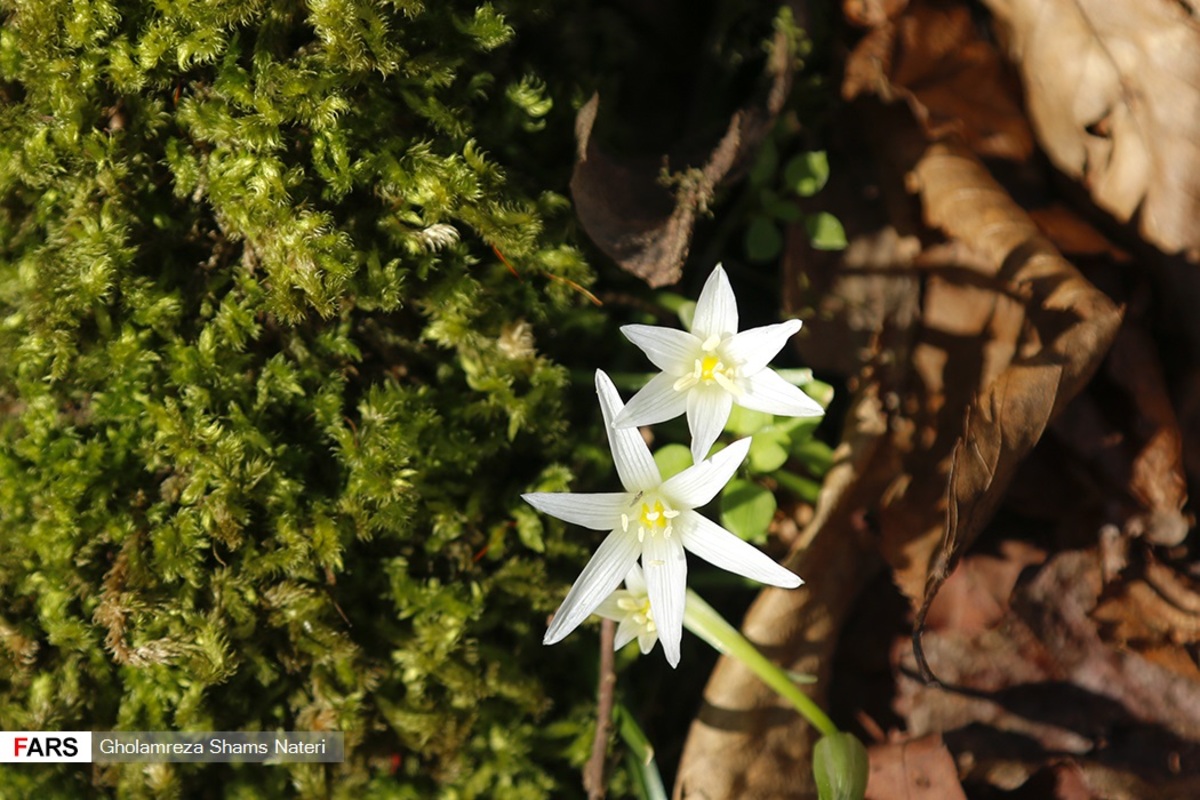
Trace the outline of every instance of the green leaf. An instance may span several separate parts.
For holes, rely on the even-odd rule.
[[[791,450],[793,455],[803,462],[812,475],[824,475],[833,464],[833,451],[828,445],[818,439],[811,439],[793,443]]]
[[[671,443],[660,448],[652,455],[660,471],[663,481],[691,466],[693,462],[689,448],[681,444]]]
[[[803,212],[798,204],[790,200],[785,200],[773,191],[764,188],[760,194],[763,210],[771,217],[784,223],[796,223],[803,217]]]
[[[866,749],[856,737],[846,732],[839,732],[821,738],[813,749],[813,772],[820,800],[862,800],[867,786],[869,761]]]
[[[618,704],[615,709],[619,735],[628,749],[628,758],[627,763],[637,781],[636,789],[640,790],[639,795],[647,800],[667,800],[668,796],[656,763],[654,749],[631,712],[624,705]]]
[[[812,247],[818,250],[840,250],[846,248],[847,242],[843,226],[837,218],[826,212],[819,212],[805,218],[805,225]]]
[[[807,503],[813,504],[817,502],[821,488],[820,483],[785,470],[775,471],[772,476],[781,487]]]
[[[777,506],[773,494],[758,484],[744,479],[733,479],[723,491],[720,500],[720,516],[722,524],[729,530],[744,539],[756,544],[761,544],[766,541],[768,528],[773,518]]]
[[[542,553],[545,549],[542,523],[537,513],[526,507],[518,507],[512,512],[516,522],[516,528],[519,539],[524,546],[535,552]]]
[[[796,417],[792,418],[782,418],[775,425],[787,434],[789,438],[790,449],[811,438],[813,434],[824,418],[820,417]]]
[[[677,293],[668,291],[660,291],[654,295],[658,304],[668,311],[678,315],[683,306],[690,304],[694,306],[695,302]]]
[[[777,146],[772,138],[768,137],[764,142],[748,177],[751,188],[757,188],[767,185],[776,173],[779,157]]]
[[[745,245],[748,258],[754,261],[768,261],[778,256],[782,250],[783,238],[778,226],[770,219],[764,216],[754,216],[749,224],[746,235]]]
[[[774,371],[786,381],[796,386],[803,386],[813,380],[813,374],[811,369],[807,368],[781,368]]]
[[[676,312],[681,323],[689,332],[691,329],[696,307],[695,301],[689,301],[680,305]]]
[[[749,451],[749,467],[752,472],[761,474],[774,472],[785,464],[789,455],[786,445],[790,444],[788,434],[776,428],[772,428],[753,435]]]
[[[811,380],[800,387],[807,395],[823,407],[827,409],[834,396],[834,392],[833,388],[830,384],[816,380]]]
[[[822,189],[827,182],[829,174],[829,168],[827,156],[824,151],[815,151],[796,155],[789,160],[784,169],[784,181],[786,186],[800,196],[807,197],[814,195]]]
[[[732,409],[724,430],[740,437],[754,434],[773,423],[774,418],[772,414],[748,409],[735,405]]]

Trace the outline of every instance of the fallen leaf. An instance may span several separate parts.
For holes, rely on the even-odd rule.
[[[1083,183],[1096,203],[1123,223],[1137,215],[1138,229],[1147,240],[1170,253],[1186,251],[1195,259],[1200,243],[1200,193],[1195,180],[1200,171],[1200,31],[1193,10],[1178,2],[1131,0],[984,0],[1024,81],[1025,103],[1040,145],[1059,169]]]
[[[937,798],[941,800],[966,800],[966,796],[960,783],[953,758],[938,734],[930,734],[919,738],[895,743],[878,744],[869,748],[870,769],[866,800],[909,800],[922,797]]]
[[[775,35],[765,70],[768,89],[763,100],[749,103],[732,114],[718,143],[707,152],[698,156],[694,147],[678,143],[673,152],[638,156],[618,155],[603,148],[593,134],[600,108],[600,95],[596,94],[579,110],[576,121],[577,157],[570,185],[576,214],[591,240],[623,269],[641,278],[654,288],[678,282],[689,251],[697,219],[709,209],[721,187],[739,178],[780,114],[793,81],[793,61],[786,32],[779,30]],[[670,182],[662,180],[668,167],[673,174]]]
[[[993,44],[981,37],[967,5],[934,0],[914,0],[902,10],[855,8],[853,20],[861,19],[872,27],[848,58],[841,92],[847,100],[869,92],[884,100],[903,99],[932,141],[955,134],[979,155],[1025,161],[1033,151],[1033,136],[1020,103],[1019,88]]]
[[[948,484],[948,506],[945,533],[930,565],[922,604],[915,623],[918,634],[929,606],[960,552],[973,541],[996,509],[1018,465],[1040,438],[1050,420],[1063,409],[1095,371],[1116,334],[1122,313],[1060,256],[1028,217],[969,151],[953,144],[931,145],[913,170],[928,224],[969,245],[983,257],[993,276],[1005,282],[1022,302],[1033,334],[1009,365],[967,409],[964,432],[955,449]]]
[[[877,396],[861,394],[847,417],[847,429],[828,475],[813,519],[785,564],[807,581],[796,590],[768,589],[761,593],[745,616],[741,631],[762,651],[789,670],[817,675],[818,683],[803,687],[819,701],[826,688],[838,632],[858,593],[880,566],[857,511],[885,477],[875,464],[877,446],[886,431]],[[810,765],[811,751],[820,735],[738,660],[721,657],[704,690],[704,702],[689,731],[677,775],[674,797],[693,800],[752,798],[759,800],[787,800],[816,796]]]

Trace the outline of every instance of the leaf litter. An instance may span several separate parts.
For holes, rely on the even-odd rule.
[[[746,615],[742,629],[778,662],[820,678],[810,689],[871,746],[868,797],[1181,798],[1200,797],[1200,582],[1188,485],[1200,478],[1200,387],[1194,319],[1164,319],[1162,309],[1188,308],[1200,285],[1181,263],[1200,239],[1196,145],[1195,23],[1175,3],[985,0],[985,5],[935,0],[844,0],[847,56],[829,186],[814,201],[843,221],[849,245],[842,253],[816,252],[798,229],[787,234],[783,304],[806,317],[801,356],[814,368],[843,376],[852,395],[836,457],[814,514],[794,537],[789,566],[810,580],[799,592],[764,591]],[[815,736],[736,663],[719,661],[687,739],[675,789],[676,797],[814,798],[807,767]]]

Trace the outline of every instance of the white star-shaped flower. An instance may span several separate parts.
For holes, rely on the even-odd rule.
[[[625,578],[625,588],[616,590],[600,603],[595,612],[599,616],[618,622],[613,649],[619,650],[636,637],[641,653],[648,654],[658,640],[658,632],[651,607],[645,579],[641,568],[635,564]]]
[[[728,420],[732,405],[779,415],[799,417],[819,416],[825,413],[820,405],[766,366],[791,336],[801,329],[802,321],[794,320],[738,332],[738,314],[735,295],[720,264],[707,280],[698,299],[690,332],[675,329],[636,324],[621,327],[623,335],[642,350],[662,372],[653,378],[633,397],[614,423],[621,428],[657,424],[686,413],[692,438],[692,458],[697,463],[706,456]]]
[[[747,437],[665,481],[637,428],[616,428],[611,424],[624,407],[615,387],[604,372],[596,371],[596,385],[615,466],[625,491],[612,493],[530,493],[522,497],[541,512],[590,529],[610,531],[568,593],[544,637],[545,645],[559,642],[599,607],[641,558],[650,605],[666,657],[673,667],[679,662],[687,571],[684,549],[721,568],[772,585],[793,589],[803,581],[742,539],[693,510],[708,503],[724,487],[745,458],[751,441]]]

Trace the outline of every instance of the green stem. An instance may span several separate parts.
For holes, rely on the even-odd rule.
[[[689,588],[685,605],[684,626],[712,646],[719,652],[739,660],[758,676],[766,684],[793,705],[799,713],[824,735],[831,736],[839,732],[837,727],[821,708],[796,685],[786,672],[771,662],[750,642],[697,594]]]

